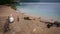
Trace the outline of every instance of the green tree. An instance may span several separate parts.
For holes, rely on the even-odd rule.
[[[16,10],[15,2],[16,4],[15,0],[0,0],[0,5],[6,5],[10,6],[14,9]]]
[[[9,4],[13,4],[14,0],[0,0],[0,5]]]

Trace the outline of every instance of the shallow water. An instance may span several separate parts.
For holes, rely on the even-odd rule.
[[[60,3],[20,3],[20,6],[17,6],[18,10],[24,13],[31,14],[33,15],[45,17],[49,19],[53,19],[60,20]]]

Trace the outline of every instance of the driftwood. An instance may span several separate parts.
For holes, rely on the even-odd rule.
[[[47,26],[47,28],[51,28],[49,27],[53,26],[53,23],[48,23]]]
[[[24,20],[32,20],[28,17],[24,17]]]
[[[55,27],[60,27],[60,22],[56,21],[53,23],[57,26]]]
[[[56,21],[54,23],[48,22],[47,27],[49,28],[55,25],[56,27],[60,27],[60,22]]]

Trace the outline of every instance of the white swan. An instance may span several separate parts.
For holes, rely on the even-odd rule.
[[[13,18],[12,13],[9,17],[9,22],[14,22],[14,16]]]

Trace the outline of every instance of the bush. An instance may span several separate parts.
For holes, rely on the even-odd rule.
[[[14,4],[17,2],[13,2],[16,0],[0,0],[0,5],[3,5],[12,6],[10,7],[16,10],[16,6]]]
[[[17,9],[15,5],[11,5],[11,9],[12,7],[15,11]]]
[[[8,4],[12,4],[14,0],[0,0],[0,5]]]

